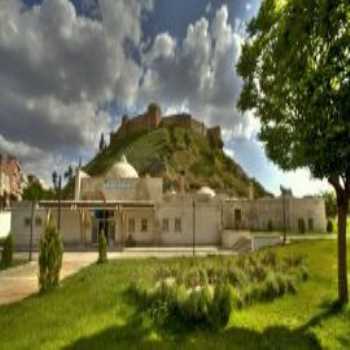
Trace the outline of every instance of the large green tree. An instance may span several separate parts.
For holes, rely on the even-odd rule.
[[[247,37],[237,69],[243,80],[243,87],[238,104],[241,111],[253,110],[261,122],[260,139],[264,142],[267,155],[284,170],[291,170],[300,167],[308,167],[315,178],[326,178],[334,188],[337,196],[338,220],[338,271],[339,301],[343,304],[348,302],[348,293],[346,255],[346,221],[350,192],[350,0],[264,0],[261,5],[258,15],[252,19],[247,28]]]

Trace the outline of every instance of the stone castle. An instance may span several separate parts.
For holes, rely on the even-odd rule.
[[[215,147],[222,148],[223,146],[223,142],[221,138],[221,129],[219,125],[211,128],[207,128],[204,123],[193,118],[191,114],[184,113],[165,116],[162,116],[160,107],[156,103],[151,103],[145,113],[132,118],[131,119],[125,115],[123,116],[121,125],[116,132],[111,133],[111,144],[125,137],[141,132],[158,128],[165,127],[169,128],[174,127],[189,129],[207,138],[211,145]]]

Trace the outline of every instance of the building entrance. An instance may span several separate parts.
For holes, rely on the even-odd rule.
[[[92,243],[97,243],[99,234],[103,232],[106,238],[108,244],[115,242],[116,223],[115,216],[115,212],[110,210],[95,210],[93,217],[92,234]]]

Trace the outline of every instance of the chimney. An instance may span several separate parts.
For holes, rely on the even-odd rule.
[[[254,184],[251,180],[249,183],[249,198],[250,200],[254,200]]]

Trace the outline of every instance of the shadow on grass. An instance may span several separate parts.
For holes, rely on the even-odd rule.
[[[290,329],[284,326],[279,326],[267,328],[261,333],[247,328],[239,327],[234,327],[218,332],[211,331],[207,329],[189,329],[180,323],[175,321],[171,321],[165,326],[156,328],[152,323],[146,321],[142,314],[137,312],[130,317],[125,325],[106,328],[100,332],[91,336],[80,338],[72,344],[64,348],[64,350],[97,349],[132,349],[136,348],[143,349],[234,349],[254,350],[259,349],[308,350],[312,349],[321,350],[322,348],[318,340],[309,330],[329,318],[333,316],[341,310],[333,304],[329,304],[321,306],[322,311],[300,327],[294,329]],[[348,343],[347,339],[341,339],[341,343]]]

